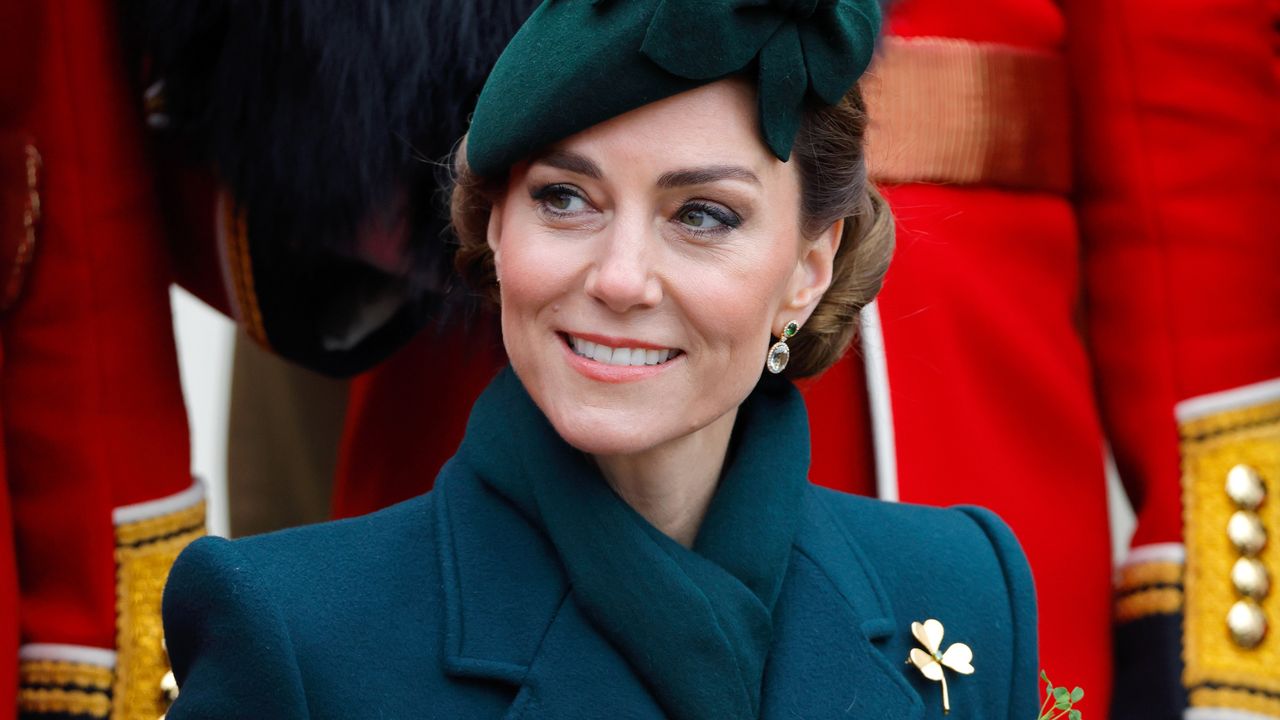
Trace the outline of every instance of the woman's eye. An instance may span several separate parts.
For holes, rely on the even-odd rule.
[[[550,210],[560,214],[573,214],[587,209],[587,204],[585,200],[575,189],[565,186],[550,186],[534,193],[534,198]]]
[[[549,199],[549,204],[556,209],[565,212],[572,212],[583,209],[585,203],[581,198],[571,194],[565,193],[553,194]]]
[[[719,226],[721,223],[705,211],[700,209],[688,209],[681,214],[680,218],[683,223],[692,227],[700,229],[706,229]]]
[[[688,228],[700,231],[720,231],[736,227],[741,223],[735,214],[725,208],[709,205],[696,204],[687,206],[678,213],[677,220]]]

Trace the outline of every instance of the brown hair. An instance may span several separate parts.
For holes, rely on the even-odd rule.
[[[878,294],[894,248],[894,224],[888,205],[868,179],[863,148],[868,119],[860,91],[856,86],[839,105],[810,109],[803,118],[793,149],[801,184],[801,232],[805,238],[814,238],[843,218],[845,222],[840,247],[834,259],[832,282],[799,334],[789,341],[792,358],[784,374],[792,378],[812,377],[826,370],[846,352],[856,333],[859,312]],[[502,191],[501,182],[474,175],[466,162],[465,139],[455,154],[451,211],[452,223],[460,244],[454,261],[465,281],[497,306],[499,296],[492,252],[487,243],[487,229],[494,198]]]

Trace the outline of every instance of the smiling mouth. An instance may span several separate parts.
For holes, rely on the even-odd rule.
[[[613,347],[565,334],[560,335],[575,354],[602,364],[621,367],[658,366],[667,363],[683,354],[679,349],[661,349]]]

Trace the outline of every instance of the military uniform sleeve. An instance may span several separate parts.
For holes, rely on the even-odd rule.
[[[1115,720],[1179,719],[1186,714],[1280,718],[1276,668],[1280,639],[1274,631],[1276,554],[1254,552],[1263,535],[1280,530],[1276,504],[1264,490],[1280,476],[1280,282],[1280,235],[1273,216],[1280,193],[1280,119],[1276,45],[1280,5],[1252,0],[1196,0],[1171,7],[1155,0],[1074,0],[1065,4],[1076,103],[1078,202],[1085,297],[1084,329],[1095,369],[1099,409],[1116,465],[1138,518],[1127,556],[1119,563],[1115,592]],[[1227,531],[1234,516],[1250,531],[1233,537]]]
[[[1038,716],[1040,707],[1036,596],[1033,577],[1023,550],[1011,530],[996,514],[984,508],[970,506],[957,508],[970,517],[983,531],[992,545],[1003,572],[1012,612],[1011,625],[1012,676],[1009,680],[1009,720],[1023,720]]]
[[[309,717],[301,676],[285,621],[271,597],[268,583],[258,575],[231,542],[218,538],[206,538],[191,545],[175,563],[165,591],[163,613],[168,651],[181,692],[167,716],[167,720],[301,719]]]

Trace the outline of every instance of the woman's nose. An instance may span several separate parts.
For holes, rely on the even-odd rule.
[[[585,290],[590,296],[618,313],[624,313],[635,308],[656,306],[662,299],[661,284],[652,266],[650,249],[646,229],[635,223],[633,227],[615,225],[607,237],[602,238],[600,257],[588,273]]]

